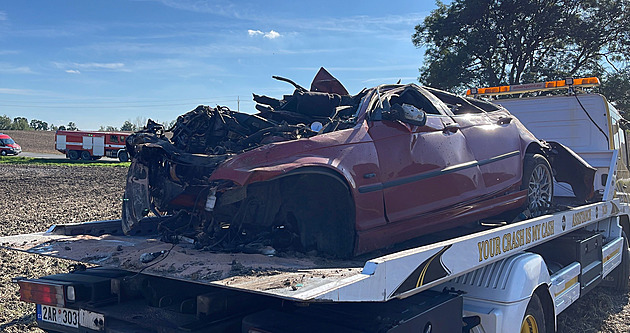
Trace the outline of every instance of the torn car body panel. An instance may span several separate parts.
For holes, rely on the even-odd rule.
[[[520,209],[528,198],[521,182],[525,155],[532,153],[544,154],[554,163],[573,157],[538,140],[504,109],[496,105],[410,84],[381,86],[350,96],[339,82],[322,68],[308,91],[291,80],[279,78],[296,86],[294,93],[279,100],[270,97],[254,95],[259,113],[252,115],[233,111],[223,107],[211,108],[203,106],[179,117],[169,139],[160,125],[150,122],[147,128],[127,138],[127,148],[133,159],[124,201],[123,226],[126,233],[133,233],[134,225],[147,216],[158,216],[158,227],[165,239],[173,241],[182,236],[194,239],[197,246],[219,251],[249,251],[269,246],[290,251],[315,251],[334,256],[345,257],[382,248],[431,232],[451,228],[482,218]],[[582,161],[573,160],[570,165],[589,167]],[[585,185],[584,178],[576,182]]]

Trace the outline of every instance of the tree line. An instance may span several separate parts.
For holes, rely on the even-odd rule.
[[[12,119],[5,114],[0,116],[0,130],[24,130],[47,131],[65,130],[74,131],[80,130],[75,123],[71,121],[64,125],[59,125],[49,124],[45,121],[37,119],[33,119],[29,122],[27,118],[23,117],[16,117]],[[147,120],[143,118],[137,118],[134,122],[127,120],[119,127],[101,125],[97,131],[106,131],[110,132],[115,131],[126,131],[131,132],[142,129]],[[175,120],[168,122],[161,122],[166,128],[170,128],[175,124]]]

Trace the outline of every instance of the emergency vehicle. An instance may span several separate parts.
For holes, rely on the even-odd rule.
[[[57,130],[55,137],[55,148],[62,153],[66,154],[66,157],[72,160],[94,160],[103,157],[117,158],[122,162],[127,162],[129,159],[125,146],[125,139],[131,133],[123,132],[110,132],[88,131],[75,131]]]
[[[13,155],[17,155],[22,152],[21,146],[16,143],[10,136],[3,133],[0,133],[0,155],[2,156]]]
[[[216,253],[195,248],[186,237],[180,237],[178,244],[161,242],[155,236],[160,217],[144,219],[133,237],[123,235],[120,220],[57,225],[42,233],[1,237],[0,243],[4,247],[41,255],[70,259],[97,266],[91,269],[76,264],[71,272],[34,279],[18,278],[21,300],[36,304],[37,324],[44,329],[61,332],[405,332],[555,332],[557,315],[596,286],[607,285],[625,293],[630,289],[630,249],[628,243],[630,232],[630,210],[625,189],[628,180],[625,124],[614,107],[600,94],[581,94],[578,90],[593,84],[577,80],[542,82],[542,88],[527,88],[528,93],[540,93],[554,83],[556,89],[568,89],[568,94],[527,98],[516,97],[497,100],[523,121],[539,137],[564,142],[598,170],[597,187],[598,199],[588,203],[572,203],[570,189],[556,192],[557,208],[553,213],[512,223],[481,223],[477,226],[433,234],[374,258],[361,257],[349,260],[240,253]],[[469,90],[470,95],[495,97],[492,90]],[[519,95],[527,89],[517,86],[501,87]]]

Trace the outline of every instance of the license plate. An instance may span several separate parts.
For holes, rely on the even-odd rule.
[[[79,324],[79,311],[75,310],[52,306],[37,304],[37,318],[45,322],[57,324],[70,327],[78,328]]]

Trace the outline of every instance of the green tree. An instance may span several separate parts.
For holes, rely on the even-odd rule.
[[[106,126],[102,126],[101,124],[98,131],[109,132],[114,132],[119,130],[115,127],[110,125]]]
[[[447,5],[438,1],[438,7],[417,26],[411,40],[418,47],[426,47],[424,66],[420,68],[420,81],[424,84],[444,89],[458,91],[471,86],[491,86],[557,79],[566,77],[610,73],[616,72],[615,68],[630,56],[630,31],[627,24],[630,20],[630,0],[455,0]]]
[[[7,130],[11,129],[12,122],[10,118],[6,115],[2,115],[1,117],[0,115],[0,130]]]
[[[120,129],[122,131],[136,131],[137,128],[135,124],[134,124],[128,120],[124,122]]]
[[[29,130],[30,128],[27,118],[21,117],[15,117],[11,126],[11,129],[14,130]]]
[[[75,131],[80,130],[75,126],[77,125],[73,122],[69,122],[65,127],[66,130],[71,131]]]
[[[48,129],[48,123],[37,119],[32,119],[30,122],[30,128],[37,130],[47,131]]]

